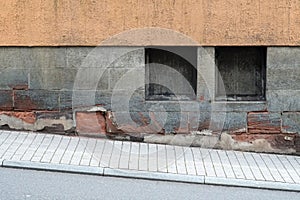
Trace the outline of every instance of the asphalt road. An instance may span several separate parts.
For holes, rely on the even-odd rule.
[[[263,190],[232,187],[224,187],[196,184],[192,184],[169,182],[131,179],[108,177],[52,172],[16,169],[0,168],[0,200],[18,199],[27,200],[37,199],[41,200],[46,199],[121,199],[169,199],[173,200],[178,199],[182,200],[189,199],[203,199],[207,200],[212,199],[236,199],[263,200],[270,199],[274,200],[279,199],[300,200],[300,193],[281,191]]]

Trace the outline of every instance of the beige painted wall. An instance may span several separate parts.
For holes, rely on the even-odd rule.
[[[172,29],[188,36],[202,45],[300,45],[300,0],[0,0],[0,46],[41,46],[72,45],[95,46],[114,35],[136,28],[155,27]],[[148,41],[140,42],[131,45],[146,44],[156,44]],[[156,43],[163,44],[163,40]],[[141,38],[145,37],[142,32]]]

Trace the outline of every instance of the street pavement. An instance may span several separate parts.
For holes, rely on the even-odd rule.
[[[248,200],[280,200],[284,199],[293,200],[299,200],[300,194],[299,192],[269,190],[248,188],[221,186],[198,184],[181,183],[177,182],[160,181],[113,177],[98,176],[56,172],[29,170],[6,168],[0,168],[0,200],[47,200],[51,199],[62,200],[77,200],[86,199],[111,200],[115,199],[122,200],[129,200],[140,199],[145,200],[150,199],[177,200],[235,200],[239,199]]]
[[[89,174],[156,180],[162,180],[204,184],[247,187],[296,191],[300,192],[300,157],[296,156],[274,154],[239,152],[239,151],[207,149],[196,147],[189,147],[155,144],[141,143],[125,141],[116,141],[107,139],[76,137],[29,132],[11,131],[6,131],[2,130],[0,133],[0,163],[2,167],[23,168],[65,172]]]

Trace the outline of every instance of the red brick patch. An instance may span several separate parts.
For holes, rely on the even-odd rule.
[[[248,133],[260,134],[261,133],[267,134],[272,133],[280,133],[281,131],[281,119],[277,114],[266,112],[249,112],[248,115],[247,119],[248,121]]]
[[[36,120],[36,114],[33,112],[23,112],[7,111],[2,111],[1,110],[0,115],[6,115],[8,116],[17,118],[23,120],[24,122],[34,124]]]
[[[76,112],[76,129],[78,133],[82,133],[82,134],[86,133],[91,134],[105,134],[106,132],[105,118],[101,112]]]

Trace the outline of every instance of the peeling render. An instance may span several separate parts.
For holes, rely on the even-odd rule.
[[[46,128],[52,128],[56,130],[56,132],[67,132],[73,129],[73,120],[71,119],[66,119],[66,117],[62,116],[58,119],[34,119],[36,118],[31,116],[35,115],[33,113],[27,114],[27,117],[19,113],[18,112],[18,115],[11,114],[4,113],[0,114],[0,126],[4,126],[7,125],[10,129],[17,130],[43,131]],[[17,117],[21,115],[21,118]]]

